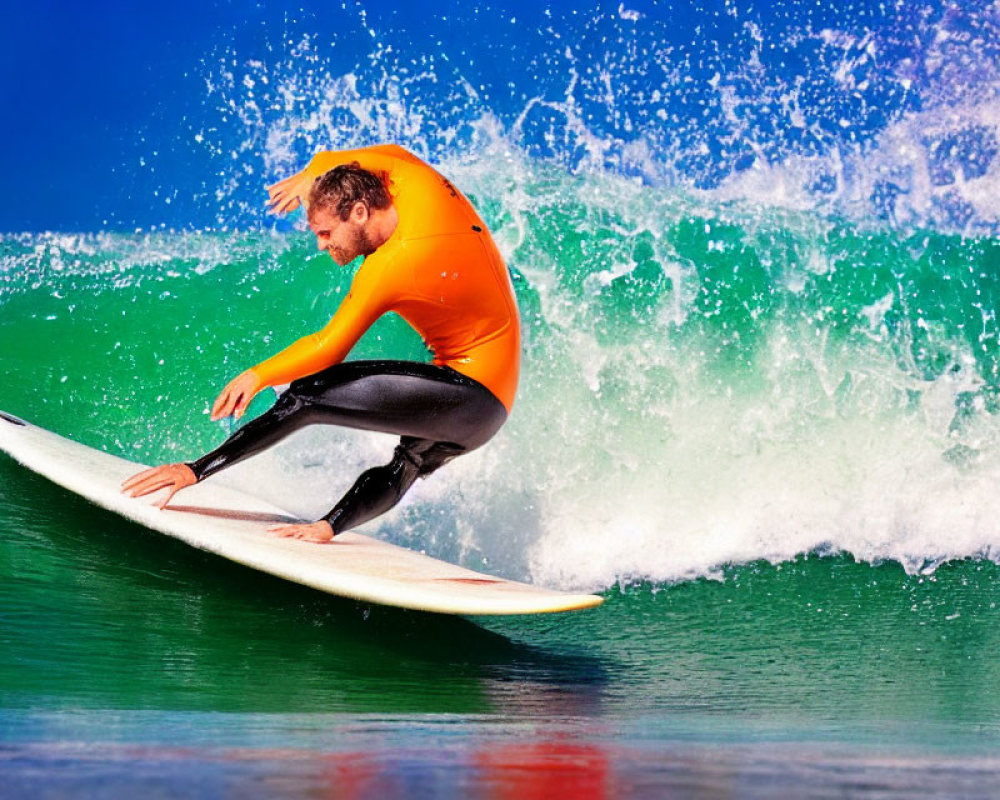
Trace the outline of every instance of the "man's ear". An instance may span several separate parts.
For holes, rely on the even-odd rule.
[[[350,216],[351,220],[360,224],[364,224],[369,218],[370,214],[368,206],[363,201],[357,201],[351,209]]]

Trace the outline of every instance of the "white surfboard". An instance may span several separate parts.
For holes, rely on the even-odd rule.
[[[26,467],[98,505],[145,526],[246,566],[336,595],[374,603],[447,614],[476,615],[531,614],[575,610],[596,606],[604,599],[596,595],[567,593],[512,581],[462,568],[361,534],[345,532],[326,545],[278,537],[267,531],[274,525],[302,521],[270,503],[209,480],[181,491],[163,511],[150,504],[150,498],[130,498],[120,493],[121,481],[147,467],[74,442],[0,411],[0,448]]]

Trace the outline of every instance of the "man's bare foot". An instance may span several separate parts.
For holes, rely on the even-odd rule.
[[[269,529],[271,533],[284,538],[295,538],[305,541],[316,543],[328,543],[333,539],[334,533],[331,525],[325,519],[317,522],[285,525]]]

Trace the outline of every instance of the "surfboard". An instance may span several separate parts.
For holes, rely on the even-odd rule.
[[[151,497],[131,498],[120,493],[121,481],[147,467],[73,441],[0,411],[0,449],[24,466],[97,505],[151,529],[246,566],[335,595],[360,601],[438,613],[476,616],[550,613],[590,608],[603,602],[599,595],[571,593],[513,581],[463,568],[360,533],[344,532],[325,545],[278,537],[267,530],[275,525],[303,521],[273,504],[210,480],[183,489],[163,511],[151,504]]]

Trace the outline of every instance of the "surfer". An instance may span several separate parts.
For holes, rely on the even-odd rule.
[[[417,157],[396,145],[317,154],[303,171],[269,187],[269,205],[275,213],[287,213],[304,204],[317,245],[342,266],[364,257],[347,295],[329,324],[234,378],[215,400],[210,418],[241,417],[254,396],[264,388],[290,384],[271,409],[232,434],[221,446],[192,462],[162,465],[130,477],[121,488],[133,498],[166,489],[157,505],[162,509],[178,491],[273,445],[306,424],[331,424],[400,435],[391,462],[365,471],[332,510],[317,522],[274,527],[275,534],[322,543],[393,508],[417,478],[428,476],[450,460],[485,444],[505,422],[514,402],[519,370],[519,319],[511,281],[491,235],[471,204],[449,181]],[[376,318],[395,311],[421,334],[433,355],[433,363],[383,360],[344,362],[345,357]]]

